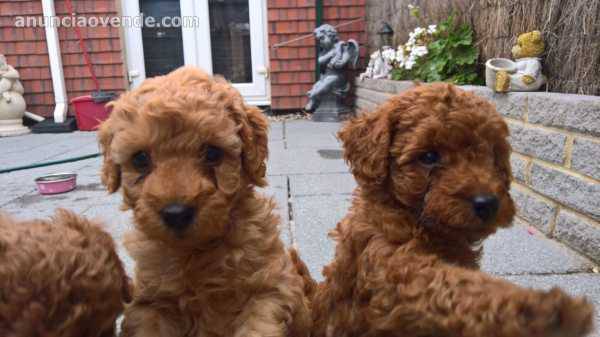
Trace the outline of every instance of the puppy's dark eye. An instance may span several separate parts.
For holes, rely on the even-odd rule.
[[[150,169],[152,163],[151,162],[151,158],[149,154],[145,151],[140,151],[135,154],[132,158],[132,164],[137,171],[142,172],[148,172]]]
[[[205,161],[209,166],[214,166],[219,165],[223,158],[224,154],[223,150],[217,147],[211,145],[209,146],[208,146],[206,150]]]
[[[418,159],[420,163],[426,166],[432,166],[440,162],[440,156],[438,152],[434,151],[428,151],[430,152],[423,153]]]

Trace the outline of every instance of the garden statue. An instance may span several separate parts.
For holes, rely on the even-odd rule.
[[[486,62],[486,85],[496,92],[521,91],[533,91],[537,90],[546,83],[546,79],[542,72],[542,67],[540,58],[544,51],[544,42],[540,31],[533,31],[519,35],[517,43],[512,49],[512,53],[515,61],[499,58],[491,59]]]
[[[11,136],[29,133],[29,129],[23,126],[22,122],[26,108],[26,104],[23,97],[24,89],[19,80],[19,74],[12,66],[8,65],[5,56],[0,53],[0,137],[5,136]]]
[[[378,50],[371,54],[369,62],[367,68],[364,73],[360,74],[359,78],[360,80],[369,79],[390,79],[393,67],[389,59],[395,58],[396,52],[392,47],[388,46],[384,46],[381,50]]]
[[[359,47],[357,42],[351,39],[346,42],[339,40],[336,29],[332,25],[325,24],[315,29],[314,34],[318,42],[318,63],[320,78],[308,93],[309,101],[304,109],[310,112],[314,112],[313,121],[339,121],[341,114],[349,113],[350,109],[344,105],[343,100],[350,90],[350,84],[346,78],[346,69],[350,67],[355,67],[359,56]]]

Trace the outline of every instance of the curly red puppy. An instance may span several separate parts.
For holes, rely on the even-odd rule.
[[[115,321],[123,310],[123,303],[130,300],[129,282],[121,262],[115,250],[115,245],[111,237],[98,226],[65,210],[58,210],[51,221],[38,220],[18,222],[0,214],[0,336],[11,337],[46,337],[50,336],[73,337],[109,337],[115,335]]]
[[[275,202],[256,193],[255,186],[266,186],[265,163],[268,154],[267,143],[268,122],[259,109],[245,105],[240,94],[223,79],[213,78],[195,68],[182,68],[168,75],[147,80],[137,89],[123,95],[114,103],[111,117],[102,125],[99,136],[104,158],[102,180],[112,193],[122,187],[125,207],[133,209],[136,229],[125,238],[125,245],[136,262],[134,303],[126,308],[122,336],[236,336],[240,337],[267,336],[308,336],[312,322],[303,290],[304,285],[279,237],[279,217],[273,212]]]
[[[573,299],[556,288],[548,292],[523,289],[505,281],[491,277],[477,270],[481,241],[501,227],[510,227],[515,211],[509,194],[511,175],[507,126],[491,104],[483,99],[448,84],[422,85],[392,98],[376,111],[351,120],[338,134],[345,148],[345,157],[358,184],[350,211],[331,234],[337,242],[335,260],[324,269],[325,281],[320,285],[313,299],[313,315],[315,323],[315,337],[383,336],[507,336],[583,336],[592,329],[592,308],[585,299]]]

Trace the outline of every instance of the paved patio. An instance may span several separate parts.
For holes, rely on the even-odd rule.
[[[325,235],[344,215],[350,203],[350,197],[355,183],[341,157],[340,145],[334,136],[340,124],[332,123],[314,123],[306,121],[286,121],[273,123],[270,138],[270,157],[268,169],[270,185],[264,192],[276,198],[282,218],[282,237],[288,244],[293,243],[297,244],[314,277],[321,279],[320,269],[333,257],[333,244]],[[131,226],[130,214],[119,211],[120,195],[108,195],[101,184],[98,175],[101,159],[97,158],[57,166],[0,174],[0,210],[9,212],[20,218],[47,217],[58,207],[68,208],[87,216],[102,219],[110,232],[120,244],[122,235]],[[513,228],[500,231],[485,242],[482,270],[525,286],[546,289],[557,285],[574,295],[587,295],[596,305],[596,320],[600,325],[600,275],[591,271],[595,266],[588,260],[564,246],[537,233],[530,234],[524,224],[517,220]],[[95,133],[79,133],[52,135],[30,135],[13,138],[0,138],[0,169],[39,162],[62,159],[98,152]],[[52,196],[41,196],[37,194],[34,182],[35,177],[46,174],[67,171],[78,172],[78,188],[73,192]],[[132,272],[134,264],[121,247],[120,254],[126,262],[128,271]],[[598,330],[594,336],[600,337]]]

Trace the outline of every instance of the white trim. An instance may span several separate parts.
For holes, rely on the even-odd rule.
[[[50,65],[55,103],[55,108],[53,114],[55,123],[61,123],[65,122],[68,110],[68,102],[67,93],[61,56],[60,42],[56,25],[45,25],[45,31]],[[42,0],[43,14],[46,17],[55,17],[55,9],[53,0]]]
[[[143,46],[142,31],[140,25],[127,25],[123,30],[125,43],[128,74],[128,80],[131,86],[135,87],[142,83],[146,76]],[[123,17],[138,17],[140,14],[139,1],[126,0],[121,1]]]
[[[244,98],[246,104],[254,106],[269,106],[271,105],[271,101],[269,100],[265,100],[261,98],[244,97],[246,98]]]
[[[182,4],[182,16],[194,15],[198,18],[198,22],[202,23],[202,27],[195,27],[183,28],[184,35],[188,34],[194,38],[184,39],[184,46],[185,64],[199,67],[208,73],[213,74],[212,55],[210,31],[210,21],[208,0],[181,0],[182,3],[192,2],[191,6],[186,6],[186,10],[192,10],[187,12],[186,13]],[[194,54],[192,56],[188,54]]]
[[[262,105],[271,105],[271,75],[270,52],[269,40],[268,25],[268,10],[267,1],[262,1],[263,25],[262,24],[263,30],[264,48],[265,52],[264,59],[264,68],[266,71],[265,77],[266,85],[266,104],[259,104]]]

